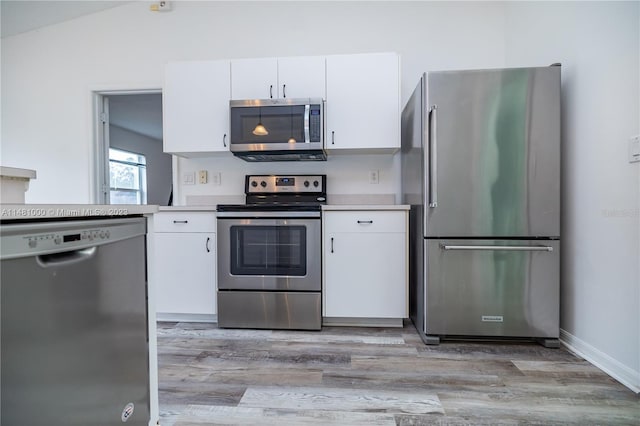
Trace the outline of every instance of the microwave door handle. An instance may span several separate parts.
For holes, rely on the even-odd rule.
[[[305,104],[304,121],[304,142],[306,143],[310,143],[309,123],[310,111],[310,106],[308,103],[306,106]]]

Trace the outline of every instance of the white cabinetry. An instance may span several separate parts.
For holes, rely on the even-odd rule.
[[[215,216],[213,212],[161,212],[154,215],[154,273],[156,289],[156,310],[159,319],[172,320],[214,320],[217,311],[216,294],[216,251]]]
[[[163,142],[164,152],[189,157],[208,155],[218,152],[228,152],[230,83],[230,60],[220,61],[201,61],[169,63],[165,68],[165,77],[163,91]]]
[[[323,308],[324,317],[353,318],[396,319],[408,318],[407,235],[407,214],[406,210],[386,211],[360,210],[362,211],[326,211],[323,216],[324,224],[323,261],[324,265]]]
[[[284,58],[265,58],[233,60],[231,64],[231,98],[237,100],[248,99],[295,98],[325,98],[325,57],[286,57]]]
[[[326,57],[326,77],[327,81],[326,112],[327,133],[326,148],[331,152],[337,153],[342,150],[367,149],[379,152],[392,152],[400,149],[400,99],[399,56],[393,53],[378,53],[374,54],[340,55]]]

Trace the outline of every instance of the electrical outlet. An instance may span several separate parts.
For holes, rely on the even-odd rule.
[[[195,183],[195,172],[185,172],[187,173],[183,173],[183,178],[182,183],[185,185],[194,185]]]
[[[207,171],[205,170],[200,170],[198,174],[199,178],[199,183],[202,184],[206,184],[207,182]]]
[[[379,182],[379,171],[377,170],[373,170],[369,171],[369,183],[372,184],[378,184]]]
[[[221,185],[221,172],[214,172],[212,173],[211,174],[211,182],[212,184],[217,186]]]

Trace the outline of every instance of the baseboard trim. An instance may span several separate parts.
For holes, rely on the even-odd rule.
[[[588,361],[595,366],[636,393],[640,393],[640,371],[635,371],[598,349],[562,329],[560,331],[560,341],[571,351]]]
[[[349,326],[372,327],[403,327],[403,318],[368,318],[336,317],[322,317],[322,326]]]
[[[198,322],[217,323],[217,315],[213,314],[197,314],[175,313],[156,313],[156,321],[161,322]]]

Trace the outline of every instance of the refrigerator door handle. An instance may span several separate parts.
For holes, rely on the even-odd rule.
[[[546,246],[512,246],[490,245],[485,246],[483,245],[449,245],[441,244],[440,247],[444,250],[487,250],[498,251],[496,250],[505,251],[541,251],[552,252],[554,247]]]
[[[437,196],[437,105],[431,105],[429,112],[429,186],[429,208],[436,208],[438,203]]]

